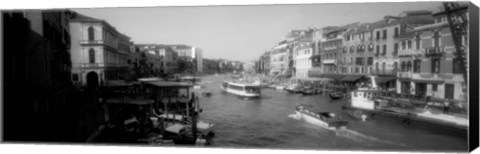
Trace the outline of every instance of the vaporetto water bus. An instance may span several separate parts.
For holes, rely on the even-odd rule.
[[[221,89],[226,92],[240,96],[247,97],[258,97],[261,95],[261,91],[260,84],[253,83],[249,83],[237,82],[224,81],[221,86]]]

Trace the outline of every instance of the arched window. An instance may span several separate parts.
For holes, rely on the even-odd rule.
[[[94,33],[94,28],[93,27],[89,27],[88,30],[88,40],[91,41],[95,40]]]
[[[88,54],[89,52],[89,63],[95,63],[95,50],[92,48],[90,48]]]
[[[375,68],[376,66],[375,72],[378,73],[380,72],[379,68],[380,70],[379,65],[379,63],[377,61]]]

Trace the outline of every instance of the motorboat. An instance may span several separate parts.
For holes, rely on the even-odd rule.
[[[225,92],[233,94],[244,97],[260,97],[261,95],[261,91],[260,84],[258,83],[251,83],[233,82],[226,81],[222,83],[221,88]]]
[[[324,112],[314,112],[309,109],[311,107],[304,105],[298,105],[300,106],[296,106],[295,111],[296,109],[296,116],[310,123],[323,127],[333,129],[345,129],[348,123],[348,122],[344,120],[339,116],[332,112],[322,111]]]
[[[340,99],[344,96],[343,95],[342,93],[337,91],[334,91],[329,93],[330,98],[334,100],[339,99]]]
[[[201,94],[206,97],[210,97],[212,94],[210,91],[206,90],[202,90]]]
[[[302,88],[301,85],[294,83],[296,84],[291,84],[286,87],[285,88],[284,90],[290,93],[298,93],[301,89]]]
[[[310,87],[305,87],[303,88],[298,92],[304,95],[311,95],[315,94],[315,89],[314,89]]]

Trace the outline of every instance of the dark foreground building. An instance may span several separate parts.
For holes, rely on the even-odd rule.
[[[95,102],[94,97],[74,88],[70,78],[71,77],[70,45],[69,19],[72,13],[68,11],[60,11],[2,11],[3,47],[3,89],[4,93],[3,104],[3,135],[5,141],[82,141],[94,128],[92,118],[84,115],[95,115],[95,105],[91,106],[85,102]]]

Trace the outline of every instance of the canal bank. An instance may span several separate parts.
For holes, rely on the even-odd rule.
[[[451,151],[463,151],[467,149],[467,138],[436,131],[432,128],[418,128],[406,125],[400,122],[384,119],[375,120],[363,122],[355,120],[342,111],[341,106],[345,104],[346,100],[339,100],[333,101],[327,96],[318,95],[308,96],[304,96],[296,94],[289,94],[279,90],[269,89],[262,90],[262,97],[258,99],[247,100],[241,99],[234,95],[223,93],[220,89],[220,85],[223,80],[230,80],[229,76],[225,75],[220,75],[216,76],[207,76],[202,78],[202,82],[209,82],[204,86],[212,93],[212,97],[200,97],[204,111],[200,118],[216,123],[216,135],[212,146],[217,147],[252,148],[271,148],[294,149],[336,149],[341,150],[352,149],[377,150],[381,149],[390,150],[423,150],[430,151],[434,150]],[[339,131],[334,131],[323,129],[305,122],[298,120],[293,116],[294,112],[294,107],[300,104],[305,104],[312,105],[315,109],[332,111],[349,120],[347,130]]]

